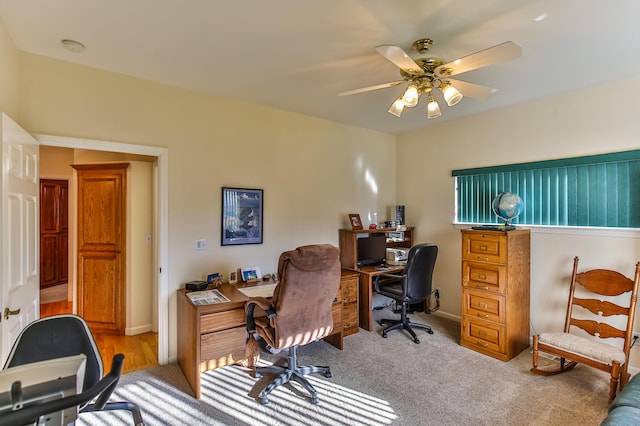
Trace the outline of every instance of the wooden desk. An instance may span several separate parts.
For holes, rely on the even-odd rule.
[[[384,274],[396,274],[400,273],[404,270],[404,266],[390,266],[389,269],[383,270],[379,270],[377,266],[368,266],[360,268],[358,271],[360,277],[359,282],[359,323],[360,327],[368,331],[372,331],[373,327],[372,302],[372,298],[374,291],[374,283],[375,277]]]
[[[196,398],[200,398],[201,372],[245,361],[246,327],[244,305],[249,298],[237,289],[256,285],[255,284],[237,285],[223,284],[217,289],[228,298],[229,302],[195,306],[186,295],[185,290],[179,290],[177,295],[178,339],[178,362]],[[348,318],[356,318],[357,306],[357,276],[352,272],[343,272],[340,290],[332,307],[334,328],[331,334],[324,339],[339,349],[343,349],[343,337],[358,331],[357,322]]]

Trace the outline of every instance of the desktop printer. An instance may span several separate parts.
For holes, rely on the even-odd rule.
[[[390,265],[405,265],[407,262],[408,249],[386,248],[386,263]]]

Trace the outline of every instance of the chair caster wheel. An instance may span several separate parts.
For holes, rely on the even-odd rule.
[[[433,334],[434,334],[433,330],[428,330],[427,333],[432,335]]]
[[[331,378],[332,376],[331,372],[329,371],[327,372],[323,375],[327,378]]]
[[[318,397],[316,396],[312,396],[312,404],[317,405],[319,401]]]
[[[413,340],[415,341],[414,342],[417,344],[421,343],[419,342],[421,341],[417,338]]]
[[[383,333],[382,336],[383,338],[387,338],[387,334],[385,333]]]
[[[268,397],[264,396],[262,397],[261,398],[261,404],[263,405],[267,405],[268,403]]]

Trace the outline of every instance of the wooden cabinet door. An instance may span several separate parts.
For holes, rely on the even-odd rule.
[[[68,283],[68,182],[63,180],[40,179],[40,287],[45,288],[60,284]]]
[[[99,331],[110,331],[124,335],[125,321],[125,294],[126,200],[126,173],[127,163],[108,164],[73,165],[77,171],[78,189],[78,270],[77,300],[78,314],[86,320],[92,329]]]

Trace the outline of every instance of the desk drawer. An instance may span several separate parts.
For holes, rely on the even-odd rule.
[[[341,302],[334,302],[332,306],[333,327],[333,331],[340,330],[342,327],[343,322],[342,319],[342,313]]]
[[[236,309],[232,310],[204,315],[201,316],[201,334],[237,327],[245,324],[245,314],[244,309]]]
[[[343,303],[348,303],[357,301],[358,295],[358,276],[353,276],[355,277],[343,278],[341,283]]]
[[[348,304],[344,303],[342,309],[342,321],[344,329],[357,328],[359,327],[359,320],[357,303],[350,303]]]
[[[201,336],[201,360],[200,371],[204,371],[237,363],[245,358],[245,352],[246,332],[245,327],[237,327],[231,329],[205,334]]]
[[[462,268],[462,283],[464,288],[470,288],[489,291],[503,294],[506,290],[507,268],[504,266],[495,264],[469,261],[463,261]]]
[[[467,289],[463,290],[463,315],[468,315],[500,323],[505,323],[505,297],[503,296],[492,294],[482,291]]]

